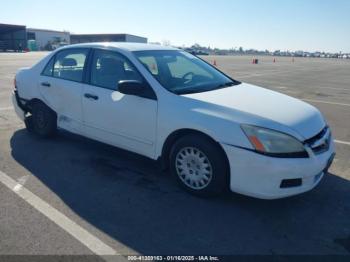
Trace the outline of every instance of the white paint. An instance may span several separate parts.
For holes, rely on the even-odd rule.
[[[22,176],[22,177],[18,179],[18,183],[22,185],[23,187],[27,181],[29,177],[29,175],[24,175],[26,176]]]
[[[11,110],[14,108],[12,107],[6,107],[4,108],[0,108],[0,111],[6,111]]]
[[[346,91],[350,91],[350,89],[342,88],[326,87],[322,87],[318,86],[310,87],[306,86],[306,88],[315,89],[328,89],[333,90]],[[280,86],[278,87],[273,87],[271,88],[284,89],[290,89],[290,88],[294,89],[296,88],[290,87]]]
[[[16,192],[21,190],[23,186],[20,184],[16,184],[14,188],[13,187],[13,191],[15,191]]]
[[[298,92],[288,90],[284,90],[280,92],[284,93],[293,94],[297,94]]]
[[[333,102],[321,100],[305,99],[301,99],[308,102],[320,103],[329,104],[335,105],[346,106],[350,107],[350,104],[343,103]]]
[[[18,183],[13,179],[4,173],[5,172],[0,171],[0,182],[3,184],[38,211],[48,218],[53,222],[72,236],[88,248],[95,254],[100,256],[117,255],[119,254],[111,247],[106,244],[83,228],[63,214],[43,200],[28,190],[20,183],[24,183],[29,178],[24,178]]]
[[[26,175],[24,176],[19,179],[18,180],[18,184],[16,184],[16,185],[13,189],[13,191],[18,191],[22,189],[29,177],[30,176]]]
[[[237,73],[237,79],[243,78],[247,78],[263,76],[270,75],[274,75],[278,74],[278,75],[282,74],[286,74],[292,72],[300,71],[304,71],[304,69],[295,70],[297,69],[292,70],[282,70],[278,69],[280,70],[268,70],[264,72],[260,73],[251,73],[245,74],[241,76]]]
[[[267,199],[273,199],[285,197],[302,193],[313,189],[319,183],[323,176],[323,171],[326,166],[329,159],[334,151],[334,144],[331,143],[329,151],[319,155],[314,155],[307,159],[283,158],[285,159],[267,158],[261,157],[260,155],[250,151],[227,145],[223,145],[223,148],[227,154],[230,163],[237,163],[231,166],[231,174],[230,187],[232,191],[258,198]],[[303,184],[299,187],[280,189],[281,180],[286,179],[297,178],[303,178]],[[322,174],[319,178],[314,177],[317,174]]]
[[[194,94],[178,95],[169,92],[156,80],[145,66],[136,57],[132,51],[163,50],[183,52],[175,48],[131,43],[91,43],[74,46],[84,48],[102,48],[123,54],[142,75],[156,94],[157,100],[152,100],[130,95],[113,97],[115,91],[56,78],[40,76],[48,61],[60,50],[54,51],[31,68],[18,71],[16,75],[17,87],[24,99],[36,98],[42,100],[57,113],[58,117],[65,116],[73,121],[58,121],[58,126],[69,131],[155,159],[161,156],[164,144],[169,136],[180,129],[192,129],[203,133],[223,144],[251,149],[254,148],[241,128],[241,124],[245,124],[264,127],[290,135],[301,141],[316,134],[325,126],[325,122],[319,110],[305,102],[277,92],[245,83],[232,87]],[[272,179],[265,179],[266,185],[257,182],[256,177],[263,177],[259,168],[249,168],[249,164],[244,165],[238,164],[243,168],[236,170],[231,170],[231,181],[235,181],[235,186],[231,185],[231,190],[249,195],[261,196],[260,192],[271,189],[264,194],[277,198],[291,194],[298,193],[296,189],[280,190],[279,186],[280,182]],[[299,165],[303,169],[298,171],[306,176],[320,172],[328,161],[323,153],[322,158],[316,156],[311,159],[294,159],[288,162],[284,159],[278,159],[274,162],[267,161],[265,156],[258,155],[260,166],[266,167],[266,173],[275,174],[283,174],[283,178],[295,176],[294,171]],[[237,163],[249,162],[250,156],[240,162],[234,160],[235,151],[227,150],[226,154],[233,168],[237,168]],[[83,94],[92,94],[98,96],[98,100],[90,100]],[[43,87],[39,83],[46,81],[51,84],[51,88]],[[294,90],[282,89],[283,92],[294,94]],[[327,153],[328,157],[334,152],[332,147]],[[61,50],[69,50],[72,46],[65,46]],[[272,75],[280,72],[276,71],[265,72]],[[187,54],[194,60],[199,59]],[[67,124],[74,121],[76,125]],[[254,76],[264,75],[264,72]]]
[[[350,89],[341,88],[327,87],[314,87],[316,90],[316,88],[323,89],[337,90],[344,91],[350,91]]]
[[[350,147],[350,142],[338,140],[334,140],[334,142],[340,144],[349,145]]]
[[[194,107],[214,111],[219,113],[219,119],[225,115],[229,118],[233,125],[240,122],[267,127],[276,130],[288,133],[296,137],[300,136],[307,137],[311,137],[318,133],[324,125],[323,119],[320,113],[317,109],[302,101],[274,91],[245,83],[229,88],[225,88],[201,93],[187,94],[183,96],[194,100],[185,102],[189,104],[193,103]],[[214,128],[212,124],[213,119],[208,119],[205,124],[208,129]],[[238,136],[241,134],[235,134],[231,133],[231,136]],[[284,125],[283,127],[277,126],[276,123]],[[194,116],[187,121],[193,121]],[[237,140],[231,144],[237,145]],[[281,130],[287,126],[288,130]],[[196,105],[199,101],[204,103]],[[286,108],[289,110],[278,110]],[[229,133],[233,129],[229,128]],[[292,133],[294,130],[296,134]],[[221,129],[219,132],[222,133]]]
[[[99,97],[98,101],[82,98],[82,118],[85,125],[85,133],[88,137],[97,139],[108,144],[123,148],[152,158],[154,155],[155,142],[157,138],[157,114],[158,102],[150,99],[145,99],[135,96],[116,94],[120,92],[102,88],[97,88],[91,85],[83,84],[82,94],[93,94]]]

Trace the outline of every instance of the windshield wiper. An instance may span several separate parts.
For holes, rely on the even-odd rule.
[[[174,90],[176,94],[181,95],[185,94],[189,94],[205,92],[212,91],[218,89],[219,89],[236,85],[237,83],[230,81],[231,82],[222,83],[218,85],[217,86],[204,88],[205,87],[198,87],[188,88],[184,89]]]
[[[182,90],[175,91],[175,93],[179,95],[186,94],[190,94],[204,92],[213,90],[210,88],[201,88],[195,87],[197,88],[189,88]]]
[[[219,88],[229,87],[235,85],[236,85],[236,83],[231,81],[229,82],[223,83],[218,85],[217,87],[216,85],[216,89]]]

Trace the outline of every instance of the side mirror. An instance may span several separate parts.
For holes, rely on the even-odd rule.
[[[145,91],[144,85],[142,82],[134,80],[123,80],[118,82],[118,91],[121,93],[126,95],[143,96]]]

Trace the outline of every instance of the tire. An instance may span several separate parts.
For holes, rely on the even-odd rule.
[[[47,106],[44,104],[40,102],[35,102],[31,107],[31,115],[26,118],[25,120],[25,124],[28,131],[33,133],[39,136],[39,137],[46,138],[51,137],[56,134],[57,128],[57,117],[56,113]]]
[[[205,197],[218,195],[227,191],[229,184],[229,167],[223,151],[215,142],[201,135],[188,135],[181,138],[173,145],[169,159],[170,161],[169,166],[172,173],[182,188],[191,193],[198,196]]]
[[[27,116],[24,121],[26,128],[28,132],[32,133],[34,132],[33,128],[32,119],[32,115],[28,116]]]

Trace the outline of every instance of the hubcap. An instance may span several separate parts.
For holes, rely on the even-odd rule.
[[[178,153],[176,157],[175,163],[177,174],[183,183],[187,186],[193,189],[198,190],[202,189],[208,186],[212,179],[212,175],[213,171],[209,160],[205,154],[198,149],[193,147],[188,147],[181,149]]]

